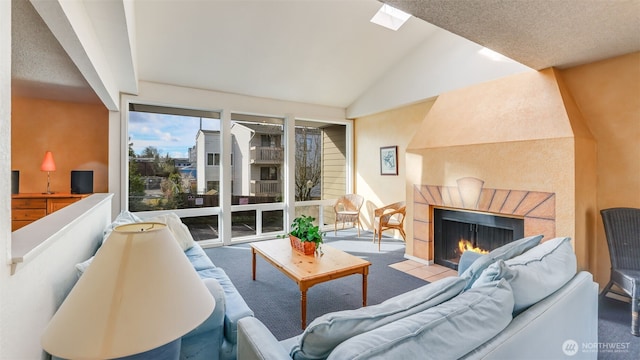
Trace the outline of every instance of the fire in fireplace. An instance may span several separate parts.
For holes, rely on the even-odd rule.
[[[481,213],[435,208],[434,213],[434,263],[442,265],[457,270],[459,260],[462,253],[467,250],[485,253],[517,239],[524,237],[524,219]]]

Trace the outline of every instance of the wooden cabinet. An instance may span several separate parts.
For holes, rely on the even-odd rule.
[[[12,195],[12,232],[58,210],[63,208],[87,196],[87,194],[66,194],[62,193],[50,194],[38,194],[40,193],[30,194],[25,193],[23,194],[16,194]]]

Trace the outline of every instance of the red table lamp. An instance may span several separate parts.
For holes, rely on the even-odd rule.
[[[50,172],[52,171],[56,171],[56,166],[54,161],[53,156],[51,151],[47,151],[45,154],[43,161],[41,165],[41,171],[47,171],[47,189],[46,193],[48,194],[52,194],[51,190],[50,189]]]

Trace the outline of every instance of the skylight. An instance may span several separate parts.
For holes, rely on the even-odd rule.
[[[383,4],[382,6],[370,21],[381,26],[388,28],[395,31],[399,29],[410,17],[411,15],[404,12],[400,10],[386,4]]]
[[[488,48],[484,47],[478,51],[479,54],[484,56],[494,61],[507,62],[512,60],[508,58],[503,55]]]

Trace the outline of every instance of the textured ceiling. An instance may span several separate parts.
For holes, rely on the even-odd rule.
[[[98,103],[99,100],[84,78],[33,7],[30,2],[13,0],[12,6],[12,87],[14,94],[18,95],[59,100],[70,100],[82,102]]]
[[[574,66],[640,50],[640,0],[558,0],[383,0],[416,15],[396,33],[368,22],[381,3],[374,0],[333,1],[283,1],[261,0],[226,1],[135,1],[136,56],[129,54],[130,69],[138,68],[138,79],[227,92],[342,107],[346,107],[403,59],[437,32],[448,31],[499,52],[534,69]],[[74,101],[96,102],[97,98],[68,56],[28,1],[12,0],[12,80],[15,93]],[[106,21],[103,7],[123,0],[96,1],[82,0],[98,33],[126,35],[126,28],[120,28],[123,21]],[[106,40],[102,45],[107,53],[118,52],[119,43]],[[130,81],[135,78],[135,73],[115,71]],[[126,92],[136,85],[130,82],[119,91]]]
[[[491,49],[532,68],[539,70],[550,67],[564,68],[591,62],[633,52],[640,51],[640,0],[617,0],[613,1],[593,0],[437,0],[382,0],[430,23]]]

